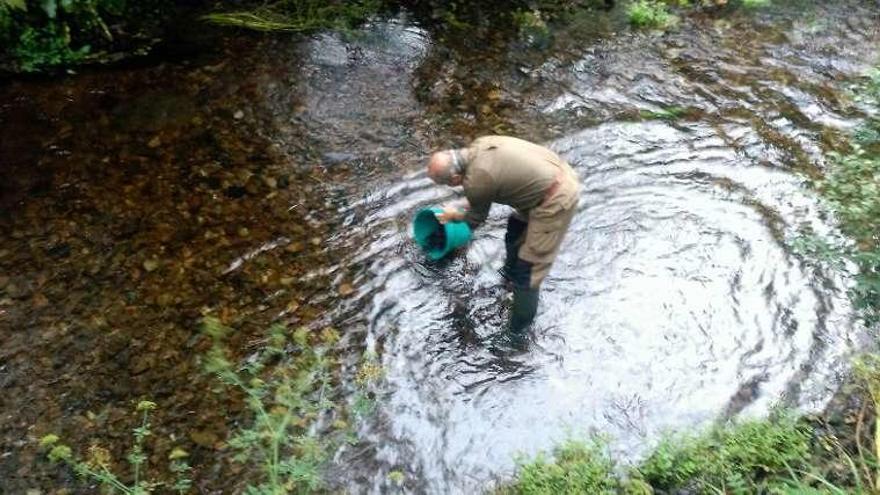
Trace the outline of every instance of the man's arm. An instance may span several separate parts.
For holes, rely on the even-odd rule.
[[[467,221],[470,227],[474,229],[484,222],[487,217],[492,204],[491,197],[482,190],[469,190],[470,195],[473,199],[473,202],[468,198],[463,198],[444,204],[442,208],[443,211],[436,214],[438,220],[442,223],[446,223],[452,221]]]
[[[465,185],[465,194],[469,202],[470,207],[465,213],[464,218],[473,230],[483,223],[486,219],[490,210],[492,203],[495,198],[495,182],[485,171],[479,170],[475,170]]]

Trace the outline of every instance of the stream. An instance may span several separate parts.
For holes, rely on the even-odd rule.
[[[636,461],[666,430],[691,431],[719,419],[765,414],[775,404],[820,411],[836,391],[852,355],[869,341],[847,297],[851,274],[807,261],[790,246],[801,230],[836,236],[835,223],[808,183],[825,172],[827,152],[845,149],[847,135],[866,115],[846,88],[878,63],[880,4],[848,0],[839,2],[784,2],[761,10],[705,9],[689,14],[667,33],[629,30],[623,12],[584,9],[536,28],[515,30],[481,25],[463,37],[408,11],[350,33],[298,37],[224,34],[204,48],[163,62],[91,71],[58,80],[15,80],[0,85],[0,161],[0,387],[0,487],[11,493],[65,486],[77,490],[73,477],[41,460],[34,442],[49,431],[86,447],[91,440],[127,444],[132,404],[145,397],[157,402],[155,448],[160,454],[181,443],[191,453],[197,493],[225,493],[242,482],[230,465],[224,438],[244,409],[241,398],[224,394],[200,369],[198,355],[208,347],[197,331],[200,316],[215,313],[237,331],[231,344],[244,356],[260,344],[261,330],[274,321],[341,332],[342,387],[350,399],[362,357],[374,356],[384,372],[373,388],[376,408],[357,426],[357,442],[339,449],[328,471],[331,486],[353,493],[477,493],[511,477],[518,456],[532,456],[567,439],[604,434],[617,458]],[[409,237],[410,219],[421,208],[455,198],[453,189],[434,186],[422,171],[427,154],[490,133],[512,134],[546,144],[570,162],[583,184],[578,212],[543,289],[529,349],[519,354],[497,349],[491,341],[504,325],[509,297],[500,280],[506,208],[496,205],[468,248],[439,263],[428,262]]]

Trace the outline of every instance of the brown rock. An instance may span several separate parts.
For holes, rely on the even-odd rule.
[[[220,440],[217,434],[209,430],[203,430],[199,431],[194,431],[189,434],[191,440],[196,444],[203,447],[209,448],[213,448],[216,443]]]
[[[48,305],[49,301],[46,296],[41,293],[36,293],[33,297],[33,308],[42,308]]]

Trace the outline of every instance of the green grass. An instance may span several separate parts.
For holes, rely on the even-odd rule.
[[[670,491],[694,489],[700,493],[755,493],[764,492],[790,477],[789,469],[803,469],[810,457],[810,432],[806,425],[790,415],[778,414],[767,420],[746,421],[713,428],[698,436],[668,436],[639,467],[638,472],[643,479],[654,488]]]
[[[534,460],[521,464],[516,482],[499,490],[500,494],[540,495],[576,493],[607,494],[617,493],[621,486],[620,481],[614,473],[615,465],[601,442],[595,441],[589,444],[573,441],[569,441],[555,449],[553,461],[541,455]]]
[[[132,25],[120,26],[130,20],[141,20],[137,8],[146,8],[153,4],[158,4],[161,0],[145,0],[136,4],[122,0],[43,0],[39,1],[9,0],[0,0],[0,60],[11,59],[16,70],[24,72],[39,72],[58,67],[72,66],[100,56],[93,47],[106,48],[114,45],[116,35],[126,36],[138,30]]]
[[[771,0],[742,0],[743,7],[751,9],[752,8],[757,8],[764,7],[770,5]]]
[[[673,121],[678,120],[685,116],[688,112],[687,108],[675,106],[671,106],[657,110],[641,110],[638,115],[645,120],[662,120]]]
[[[619,464],[608,454],[605,444],[595,440],[587,442],[568,441],[555,450],[552,459],[542,454],[519,465],[515,480],[495,491],[505,495],[552,495],[560,493],[647,495],[653,494],[784,495],[875,495],[880,492],[880,424],[875,420],[880,401],[880,354],[865,354],[854,361],[854,380],[847,390],[860,400],[861,410],[847,412],[846,419],[833,423],[801,418],[791,411],[773,410],[768,418],[735,421],[713,426],[697,434],[669,433],[638,465],[626,467]]]
[[[551,461],[543,455],[520,465],[515,482],[498,491],[503,494],[548,495],[560,493],[631,494],[672,493],[723,493],[740,494],[765,493],[791,486],[810,487],[810,482],[801,482],[800,478],[791,474],[794,470],[803,470],[808,464],[811,451],[811,435],[808,426],[791,415],[779,413],[768,419],[739,422],[716,427],[694,436],[675,434],[665,437],[646,459],[628,472],[612,460],[601,442],[594,441],[589,443],[570,441],[557,448]]]
[[[347,29],[355,26],[377,12],[382,6],[381,0],[358,0],[335,2],[329,2],[322,0],[281,0],[267,3],[251,10],[212,13],[202,17],[207,21],[215,24],[261,31],[282,31],[307,32],[322,29]]]
[[[612,459],[601,442],[567,442],[556,450],[552,460],[540,454],[535,459],[520,464],[517,475],[513,482],[497,490],[501,495],[548,495],[576,493],[642,495],[659,494],[693,494],[744,495],[758,494],[793,495],[822,494],[873,494],[877,475],[874,451],[848,453],[834,436],[818,437],[811,424],[791,413],[777,411],[766,419],[741,421],[713,427],[697,435],[670,434],[638,465],[631,467],[621,466]],[[873,384],[879,384],[880,366],[871,365]],[[832,473],[841,466],[845,467],[842,475]],[[875,387],[877,394],[880,399],[880,387]]]
[[[668,26],[672,23],[674,18],[668,11],[666,4],[655,0],[637,0],[628,6],[627,13],[630,22],[634,27],[662,28]]]

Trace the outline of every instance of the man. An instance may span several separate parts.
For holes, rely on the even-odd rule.
[[[553,262],[577,207],[579,186],[576,174],[566,162],[549,149],[517,138],[502,136],[488,136],[475,139],[468,148],[439,151],[431,156],[428,166],[428,175],[437,184],[463,187],[465,199],[445,206],[437,218],[442,222],[466,220],[473,229],[484,222],[493,202],[508,205],[515,209],[508,219],[505,238],[506,258],[502,274],[513,284],[514,296],[509,325],[510,339],[515,345],[522,346],[525,341],[525,331],[537,312],[539,288]]]

